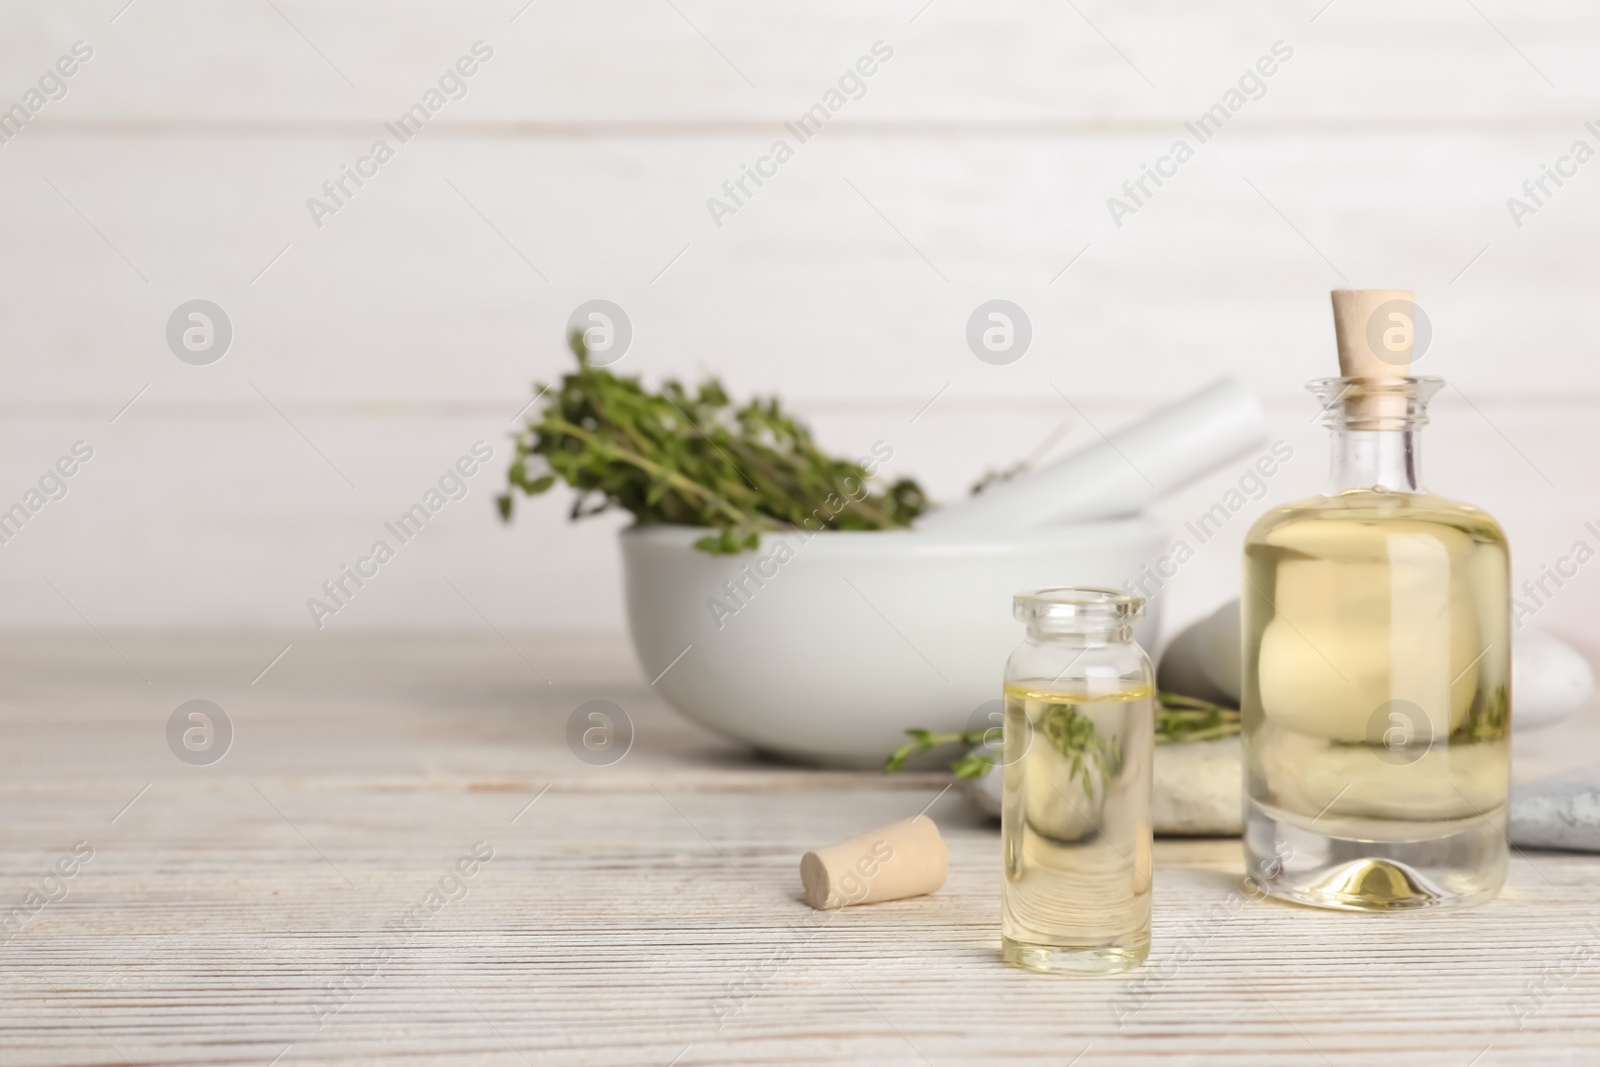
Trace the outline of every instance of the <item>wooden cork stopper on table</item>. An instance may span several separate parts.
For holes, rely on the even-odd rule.
[[[830,847],[805,853],[799,869],[807,903],[820,910],[899,899],[934,892],[943,885],[947,872],[949,854],[934,822],[923,814],[857,836]]]
[[[1410,377],[1415,317],[1415,293],[1408,290],[1333,290],[1331,294],[1341,377],[1375,383]],[[1407,400],[1401,393],[1358,396],[1346,402],[1346,412],[1351,415],[1369,417],[1405,417]]]

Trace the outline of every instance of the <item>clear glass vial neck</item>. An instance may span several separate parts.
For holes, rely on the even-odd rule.
[[[1420,429],[1427,424],[1426,404],[1444,383],[1440,378],[1401,378],[1386,380],[1331,378],[1310,381],[1307,386],[1322,402],[1321,422],[1330,428],[1332,435],[1327,495],[1337,495],[1356,490],[1392,493],[1425,493],[1420,471]]]
[[[1133,624],[1144,615],[1145,598],[1102,587],[1053,587],[1017,594],[1014,599],[1014,618],[1027,624],[1027,641],[1076,648],[1087,648],[1132,642]]]

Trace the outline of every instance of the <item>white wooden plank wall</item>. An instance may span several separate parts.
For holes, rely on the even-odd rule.
[[[304,602],[479,438],[495,444],[497,460],[329,626],[344,629],[484,626],[450,582],[499,627],[621,629],[615,521],[568,527],[558,498],[527,506],[510,529],[491,517],[511,417],[566,361],[558,336],[577,303],[603,296],[628,310],[636,339],[621,368],[651,376],[719,373],[739,392],[779,392],[841,452],[892,442],[892,474],[912,473],[945,498],[1030,449],[1068,414],[1059,385],[1102,430],[1229,371],[1260,388],[1296,458],[1271,484],[1269,502],[1316,489],[1325,447],[1300,383],[1334,368],[1326,290],[1335,286],[1415,286],[1436,332],[1422,367],[1460,385],[1440,399],[1427,462],[1435,488],[1487,505],[1512,533],[1519,576],[1534,575],[1598,522],[1596,232],[1600,163],[1585,165],[1518,227],[1505,202],[1582,139],[1600,151],[1600,10],[1573,3],[1132,3],[977,0],[741,4],[722,0],[523,0],[446,4],[17,0],[0,11],[0,108],[18,100],[79,39],[94,55],[0,151],[0,507],[10,506],[78,439],[95,457],[0,553],[0,627],[85,629],[312,628]],[[305,203],[377,138],[478,40],[494,50],[454,99],[318,229]],[[894,49],[864,90],[719,228],[705,202],[752,162],[879,40]],[[980,364],[962,340],[970,310],[994,296],[1019,302],[1034,321],[1034,349],[1007,368]],[[221,304],[236,330],[229,354],[210,367],[181,364],[165,346],[166,317],[194,297]],[[1208,609],[1232,588],[1243,515],[1168,590],[1174,622]],[[1280,40],[1294,53],[1207,144],[1184,130]],[[1115,226],[1105,202],[1183,136],[1199,149],[1138,213]],[[1587,569],[1539,614],[1559,631],[1600,642]],[[1161,508],[1175,524],[1209,506],[1237,475],[1222,473]],[[1062,448],[1093,439],[1076,420]]]

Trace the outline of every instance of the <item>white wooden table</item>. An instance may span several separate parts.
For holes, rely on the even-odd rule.
[[[918,811],[943,787],[938,776],[883,777],[765,765],[690,725],[656,700],[618,643],[497,636],[138,638],[8,638],[0,647],[4,777],[0,779],[0,904],[25,914],[0,950],[0,1064],[637,1064],[1299,1064],[1592,1064],[1600,1061],[1600,858],[1540,852],[1516,857],[1502,898],[1478,910],[1399,917],[1338,916],[1242,898],[1237,842],[1158,842],[1153,956],[1142,974],[1116,980],[1053,979],[1006,968],[997,961],[998,834],[950,794],[931,809],[951,845],[950,881],[938,895],[822,916],[800,902],[797,860],[803,850]],[[637,726],[633,750],[612,767],[585,766],[566,748],[566,718],[580,702],[599,697],[624,706]],[[164,731],[173,708],[194,697],[216,701],[236,729],[231,751],[212,766],[186,766],[168,750]],[[42,886],[45,873],[81,840],[94,852],[70,877]],[[1572,737],[1529,747],[1524,766],[1572,758]],[[494,854],[457,883],[446,877],[462,856]],[[250,681],[292,639],[295,646],[254,684]],[[64,896],[32,910],[29,890]]]

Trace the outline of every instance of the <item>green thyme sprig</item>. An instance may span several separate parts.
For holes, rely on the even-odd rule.
[[[1506,687],[1500,684],[1476,701],[1462,723],[1449,739],[1454,743],[1499,741],[1505,737],[1509,713],[1509,704]]]
[[[1197,698],[1162,691],[1158,693],[1155,740],[1159,744],[1220,739],[1240,732],[1240,710]]]
[[[538,387],[543,404],[517,435],[507,491],[496,499],[502,519],[511,519],[514,490],[536,497],[561,480],[579,491],[570,513],[574,520],[616,507],[630,512],[641,525],[666,524],[712,527],[716,532],[696,541],[694,547],[713,554],[733,554],[757,547],[762,531],[793,529],[883,530],[905,527],[926,508],[926,496],[914,480],[900,478],[881,491],[871,491],[863,465],[829,456],[817,447],[808,428],[784,412],[775,398],[735,406],[719,381],[711,378],[692,390],[669,378],[654,392],[635,377],[622,377],[590,364],[580,331],[569,338],[579,368],[554,387]]]
[[[1093,794],[1094,777],[1098,776],[1102,787],[1107,786],[1122,768],[1122,754],[1119,738],[1098,734],[1092,719],[1080,713],[1073,703],[1052,703],[1040,717],[1037,728],[1057,751],[1070,762],[1069,778],[1079,780],[1084,794]]]
[[[1103,781],[1109,781],[1121,769],[1121,753],[1115,739],[1095,734],[1093,722],[1076,712],[1070,704],[1053,705],[1041,720],[1041,730],[1060,754],[1073,761],[1071,774],[1082,777],[1086,792],[1091,780],[1087,772],[1091,764],[1099,769]],[[1239,710],[1196,698],[1159,690],[1156,710],[1155,739],[1158,744],[1206,741],[1232,736],[1240,731]],[[949,765],[957,778],[981,778],[993,768],[993,757],[970,753],[970,749],[985,742],[994,727],[957,733],[937,733],[919,728],[905,730],[912,740],[900,746],[884,761],[885,774],[901,770],[910,758],[942,746],[960,744],[964,751]]]
[[[981,730],[974,730],[957,733],[936,733],[922,728],[914,728],[904,731],[913,739],[899,747],[884,761],[884,773],[891,773],[902,769],[909,759],[935,748],[960,743],[967,750],[984,743],[989,732],[999,727],[991,727]],[[952,762],[951,768],[957,778],[978,778],[988,773],[994,763],[991,757],[964,753]]]

